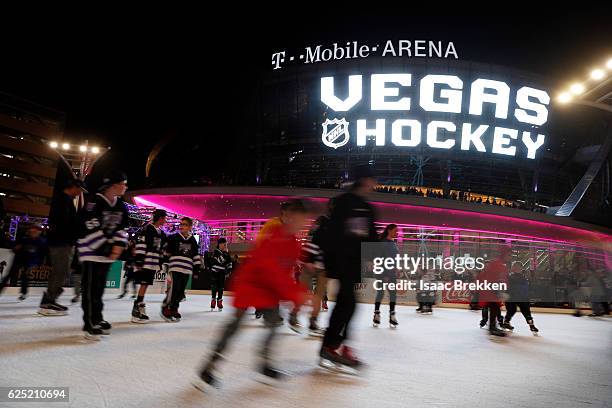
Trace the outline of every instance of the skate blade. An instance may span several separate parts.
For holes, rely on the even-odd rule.
[[[333,373],[355,376],[360,375],[356,367],[350,367],[345,365],[321,358],[319,362],[319,367],[324,369]]]
[[[373,323],[373,327],[376,328],[378,328],[380,324],[378,323]]]
[[[393,329],[396,329],[398,325],[392,324],[390,324],[389,327]]]
[[[38,315],[45,316],[65,316],[69,313],[66,311],[50,311],[46,309],[39,309],[37,313]]]
[[[219,384],[209,384],[202,380],[198,378],[199,379],[193,379],[191,383],[194,388],[203,393],[211,393],[220,388]]]
[[[94,335],[87,333],[84,334],[84,339],[88,341],[101,341],[101,336],[99,335]]]
[[[141,324],[146,324],[150,321],[149,320],[137,319],[139,318],[132,317],[131,321],[132,323]]]
[[[297,328],[290,325],[289,324],[289,328],[296,333],[301,335],[302,334],[302,330],[301,328]]]
[[[271,387],[277,388],[281,388],[285,387],[288,381],[287,381],[290,377],[287,373],[286,376],[281,379],[272,378],[265,375],[261,373],[257,373],[253,379],[257,382]]]

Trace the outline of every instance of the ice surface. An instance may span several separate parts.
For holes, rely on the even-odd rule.
[[[456,309],[436,309],[431,316],[417,315],[414,307],[398,307],[397,316],[401,326],[392,330],[387,326],[388,308],[383,304],[381,326],[373,329],[371,322],[372,305],[359,305],[352,332],[357,353],[369,366],[360,376],[337,375],[319,368],[317,354],[320,344],[318,340],[295,334],[285,326],[279,330],[277,361],[279,367],[296,375],[281,387],[271,387],[255,381],[256,350],[263,332],[262,323],[249,315],[228,353],[228,360],[221,365],[222,389],[203,394],[190,383],[232,308],[228,307],[221,313],[208,311],[209,296],[190,295],[181,305],[183,321],[175,324],[163,322],[159,316],[161,295],[148,296],[147,303],[152,322],[146,326],[129,323],[132,302],[128,299],[117,300],[112,293],[105,296],[105,318],[113,324],[113,334],[96,343],[82,341],[80,306],[73,306],[68,317],[39,317],[35,315],[40,297],[34,296],[19,304],[11,294],[0,297],[0,386],[70,386],[70,407],[222,407],[226,408],[283,407],[566,407],[612,407],[612,318],[576,318],[570,315],[535,314],[535,322],[541,331],[539,337],[532,336],[520,313],[513,320],[516,332],[509,338],[493,341],[484,329],[478,329],[479,313]],[[60,408],[69,404],[0,403],[0,406]],[[64,296],[60,301],[68,305],[70,297]],[[322,313],[323,321],[331,313]]]

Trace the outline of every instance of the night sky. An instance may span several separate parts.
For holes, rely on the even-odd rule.
[[[361,16],[319,8],[316,14],[301,13],[299,22],[291,15],[262,18],[234,16],[230,11],[200,14],[188,9],[156,14],[92,13],[80,18],[5,21],[0,27],[3,60],[0,66],[0,91],[67,112],[66,135],[69,140],[87,139],[113,148],[100,164],[100,170],[115,165],[128,172],[132,189],[145,186],[144,171],[147,154],[153,145],[164,136],[175,138],[173,160],[164,164],[179,184],[188,184],[192,178],[219,174],[221,168],[232,165],[230,158],[235,147],[230,140],[244,140],[249,137],[246,121],[249,109],[248,96],[260,75],[271,71],[271,53],[286,48],[352,40],[421,39],[453,41],[461,59],[493,63],[526,70],[549,77],[561,87],[574,80],[584,79],[593,66],[612,57],[612,26],[609,9],[591,10],[591,15],[573,14],[564,18],[526,14],[506,17],[417,16],[407,10],[389,9],[388,14]]]

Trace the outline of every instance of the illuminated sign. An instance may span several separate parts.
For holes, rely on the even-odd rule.
[[[526,86],[513,89],[503,81],[479,78],[467,83],[457,76],[430,74],[416,77],[409,73],[392,74],[352,75],[340,78],[330,77],[321,77],[321,101],[335,112],[323,124],[322,142],[327,146],[336,149],[348,144],[353,133],[356,146],[393,146],[410,148],[425,144],[433,149],[475,151],[534,159],[545,142],[545,137],[540,128],[547,122],[550,97],[546,91]],[[439,113],[440,119],[424,123],[418,116],[434,116]],[[346,91],[339,97],[335,86],[337,81],[342,81]],[[347,115],[356,116],[352,124],[346,119]],[[363,101],[367,91],[370,101]],[[359,111],[353,115],[352,110]],[[369,112],[365,117],[364,110]]]
[[[317,45],[305,47],[294,53],[284,50],[272,54],[272,66],[274,70],[280,69],[289,64],[310,64],[323,62],[356,59],[362,59],[376,56],[380,57],[423,58],[459,59],[458,55],[453,42],[426,40],[388,40],[383,42],[367,43],[356,41],[351,41],[344,43],[334,43],[330,46]]]

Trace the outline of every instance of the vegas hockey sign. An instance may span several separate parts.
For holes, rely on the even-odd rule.
[[[506,82],[484,78],[478,78],[467,82],[455,75],[426,74],[417,77],[409,73],[386,74],[381,74],[323,77],[320,81],[320,99],[328,108],[327,119],[323,122],[322,141],[325,146],[335,149],[351,144],[358,146],[391,146],[408,149],[427,144],[431,149],[472,151],[531,159],[535,159],[544,146],[546,139],[543,129],[548,120],[550,97],[546,91],[526,86],[511,88]],[[439,120],[422,121],[423,114],[433,118],[440,116]],[[341,80],[345,92],[337,92],[337,85]]]

